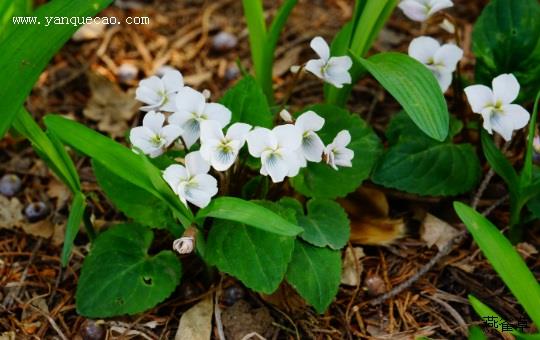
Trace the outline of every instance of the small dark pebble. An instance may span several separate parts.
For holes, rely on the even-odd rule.
[[[97,323],[93,320],[86,320],[83,324],[80,331],[80,334],[84,340],[101,340],[105,338],[105,327],[102,325]]]
[[[381,295],[385,293],[386,291],[384,280],[378,275],[371,275],[365,279],[365,285],[367,289],[368,294],[373,297]]]
[[[14,174],[5,174],[0,180],[0,193],[5,196],[7,197],[11,197],[18,193],[21,190],[22,186],[22,182],[20,178],[16,175]]]
[[[132,81],[136,79],[138,74],[138,68],[134,65],[130,63],[124,63],[120,65],[120,66],[117,70],[117,76],[120,82],[124,83]]]
[[[221,32],[214,36],[212,40],[212,48],[214,51],[223,52],[227,51],[237,46],[238,40],[233,34],[223,31],[221,31]]]
[[[222,303],[228,306],[232,306],[233,305],[238,301],[242,299],[245,295],[245,291],[244,290],[241,286],[237,285],[232,285],[224,290],[222,296]]]
[[[226,68],[228,69],[225,70],[225,74],[224,76],[226,80],[230,81],[236,79],[240,75],[240,71],[238,67],[236,65],[232,65]]]
[[[42,202],[32,202],[25,207],[24,212],[26,217],[29,221],[30,222],[34,222],[38,221],[42,219],[48,215],[50,211],[50,209],[46,203]]]

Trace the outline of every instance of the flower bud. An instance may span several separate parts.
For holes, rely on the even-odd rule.
[[[204,97],[204,98],[208,100],[211,96],[211,92],[207,89],[204,89],[202,92],[202,93]]]
[[[173,249],[180,254],[190,254],[194,250],[197,231],[199,231],[195,227],[191,226],[192,227],[187,228],[181,238],[177,239],[173,242]]]
[[[285,109],[284,109],[280,111],[279,115],[282,120],[288,123],[292,123],[293,121],[292,115]]]
[[[301,67],[298,65],[294,65],[290,67],[290,72],[294,74],[298,73]]]

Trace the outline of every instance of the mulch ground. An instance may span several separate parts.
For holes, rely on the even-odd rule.
[[[219,291],[223,325],[228,339],[239,339],[253,331],[270,339],[411,339],[422,335],[437,339],[465,338],[467,326],[483,323],[467,303],[467,294],[474,294],[512,322],[527,316],[468,236],[430,271],[397,296],[374,306],[371,301],[412,276],[438,252],[436,247],[429,248],[420,238],[418,215],[429,212],[454,225],[458,222],[450,207],[454,198],[420,197],[365,185],[381,194],[390,209],[386,221],[404,220],[405,236],[386,245],[360,244],[365,254],[356,265],[361,272],[356,286],[342,286],[335,301],[324,315],[319,315],[303,303],[289,286],[282,286],[274,296],[261,296],[246,289],[233,278],[208,275],[194,255],[182,258],[185,271],[182,285],[162,304],[140,315],[102,320],[88,320],[76,314],[74,296],[79,270],[89,246],[84,232],[79,235],[69,266],[61,268],[59,259],[64,225],[68,215],[69,193],[51,174],[26,141],[13,134],[0,141],[0,175],[15,174],[22,180],[22,189],[12,199],[1,197],[0,210],[5,218],[0,234],[0,339],[131,339],[173,339],[182,313],[209,294]],[[237,63],[250,67],[247,34],[240,1],[229,0],[141,1],[123,0],[103,12],[102,16],[149,16],[150,25],[107,27],[97,39],[69,42],[53,59],[37,83],[26,105],[37,119],[50,112],[68,116],[121,140],[130,127],[138,124],[142,115],[133,109],[132,91],[141,78],[154,74],[161,66],[168,65],[181,69],[187,83],[200,89],[208,88],[215,100],[239,78]],[[289,67],[313,57],[308,42],[317,34],[330,39],[353,12],[353,1],[335,0],[299,0],[278,46],[274,76],[277,100],[283,97],[290,79]],[[366,78],[355,86],[349,108],[367,120],[381,136],[390,117],[399,110],[398,105],[373,80]],[[99,229],[125,218],[109,203],[95,182],[88,160],[74,155],[85,193],[89,193],[94,222]],[[391,50],[405,51],[411,38],[419,33],[420,27],[396,11],[374,47],[373,52]],[[451,12],[463,26],[463,41],[469,46],[472,24],[486,2],[459,0]],[[319,102],[322,97],[322,86],[318,80],[307,76],[295,90],[291,102],[292,109]],[[540,245],[540,234],[531,228],[521,249],[531,269],[540,277],[540,262],[533,249]],[[478,206],[485,210],[507,193],[504,185],[495,177]],[[51,211],[38,222],[30,222],[20,212],[28,203],[45,202]],[[508,220],[508,207],[503,204],[490,213],[490,219],[502,227]],[[470,76],[475,59],[466,47],[461,72]],[[518,141],[509,148],[513,161],[520,164],[524,146]],[[224,45],[216,43],[214,37],[221,32],[231,33],[237,40]],[[353,219],[353,233],[362,234],[371,223]],[[447,40],[453,38],[435,26],[427,32]],[[346,203],[353,206],[362,204],[362,195],[351,195]],[[461,100],[450,93],[448,100],[451,110],[459,107]],[[277,7],[274,1],[265,1],[268,15],[272,17]],[[92,94],[101,94],[106,102],[100,104],[92,100]],[[470,202],[473,193],[457,199]]]

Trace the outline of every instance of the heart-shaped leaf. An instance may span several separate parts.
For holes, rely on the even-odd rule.
[[[288,281],[299,293],[308,302],[320,313],[324,312],[336,295],[339,287],[341,275],[341,255],[339,251],[316,247],[299,240],[296,240],[294,247],[294,253],[286,275]]]
[[[153,238],[152,231],[138,224],[124,224],[115,226],[101,234],[95,241],[89,255],[85,258],[77,288],[76,297],[77,313],[87,317],[108,317],[126,314],[135,314],[151,308],[169,296],[180,282],[181,274],[181,265],[176,255],[171,251],[162,251],[153,257],[147,253]]]

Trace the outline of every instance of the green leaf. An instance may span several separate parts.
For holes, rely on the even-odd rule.
[[[286,275],[287,280],[298,292],[303,298],[315,308],[317,312],[322,313],[326,310],[336,295],[339,287],[341,275],[341,255],[339,251],[326,248],[315,247],[299,240],[296,240],[292,259]]]
[[[144,156],[137,155],[133,151],[109,138],[76,122],[57,116],[49,115],[44,118],[46,126],[66,144],[94,159],[106,167],[112,172],[123,179],[163,200],[175,211],[175,215],[180,221],[184,227],[189,226],[193,219],[191,211],[184,206],[168,186],[161,176],[161,171],[147,160]]]
[[[333,105],[325,104],[321,105],[315,105],[305,109],[305,111],[312,110],[325,119],[325,125],[318,133],[325,145],[331,143],[340,130],[348,130],[351,135],[351,143],[347,146],[354,151],[355,155],[352,161],[352,167],[340,167],[337,171],[326,164],[309,162],[306,168],[302,169],[298,175],[290,180],[294,189],[305,196],[330,199],[344,196],[358,188],[369,175],[382,150],[382,146],[378,138],[366,122],[361,119],[358,115],[354,115],[343,109]]]
[[[435,77],[423,64],[404,54],[390,52],[377,54],[367,59],[359,58],[358,62],[363,65],[400,104],[418,127],[426,134],[432,138],[441,141],[445,140],[448,134],[449,126],[449,115],[446,102]]]
[[[13,123],[15,129],[26,138],[30,140],[34,149],[47,164],[51,169],[61,180],[64,184],[68,186],[73,193],[77,192],[81,190],[80,182],[78,174],[72,161],[61,143],[51,134],[46,134],[34,120],[30,114],[22,107]]]
[[[472,38],[473,42],[472,48],[476,58],[476,81],[490,86],[492,79],[503,73],[513,73],[518,79],[521,85],[523,98],[532,97],[540,86],[540,19],[540,5],[537,0],[492,0],[484,9],[474,25]]]
[[[231,123],[238,122],[242,122],[257,126],[272,128],[273,116],[268,106],[266,98],[263,93],[258,84],[252,76],[246,76],[231,88],[226,91],[220,102],[222,104],[231,110],[232,114]]]
[[[140,225],[134,224],[124,224],[115,226],[101,234],[95,241],[89,255],[85,258],[77,288],[76,297],[77,312],[86,317],[95,318],[109,317],[126,314],[133,314],[142,312],[154,306],[169,296],[180,282],[181,274],[181,264],[176,255],[171,251],[162,251],[153,257],[147,253],[153,238],[152,231]]]
[[[341,249],[346,244],[349,239],[350,229],[350,223],[346,213],[339,203],[334,201],[325,199],[312,199],[307,204],[307,209],[308,213],[306,217],[303,212],[297,215],[298,224],[304,228],[304,232],[299,236],[309,243],[319,247],[323,247],[328,246],[333,249]]]
[[[302,232],[303,229],[285,219],[274,212],[258,204],[238,198],[232,197],[219,197],[211,201],[209,205],[197,213],[196,219],[199,220],[210,217],[243,223],[250,226],[279,235],[288,236],[294,236]]]
[[[66,226],[63,249],[62,250],[61,260],[62,266],[66,266],[69,260],[73,246],[73,243],[78,232],[80,227],[86,205],[85,200],[85,196],[80,192],[76,192],[74,196]]]
[[[181,234],[182,229],[175,220],[172,212],[167,204],[162,200],[151,193],[133,184],[114,173],[97,161],[92,160],[92,166],[97,182],[114,205],[128,217],[141,224],[146,226],[158,228],[166,228],[176,235]]]
[[[508,241],[495,226],[475,210],[460,202],[454,202],[454,208],[480,248],[495,270],[531,318],[535,324],[540,324],[540,307],[538,303],[540,300],[540,285],[521,257]]]
[[[209,263],[217,266],[219,270],[234,276],[240,280],[248,287],[256,291],[269,294],[275,291],[283,279],[292,255],[294,244],[294,238],[268,232],[239,223],[222,220],[216,220],[213,224],[208,237],[205,256]]]
[[[493,327],[498,331],[503,333],[502,325],[508,322],[494,311],[490,307],[486,305],[474,296],[470,294],[468,295],[468,299],[475,312],[483,319],[486,317],[494,317],[498,322],[493,324],[497,327]],[[519,333],[516,330],[512,328],[512,330],[510,333],[515,335]]]
[[[400,138],[396,145],[390,147],[374,169],[372,177],[373,182],[384,186],[422,195],[446,196],[460,194],[468,191],[476,185],[480,177],[481,170],[479,162],[473,147],[469,144],[453,144],[449,142],[442,143],[426,138]]]
[[[12,24],[12,18],[15,16],[27,16],[31,14],[33,1],[31,0],[13,0],[11,1],[6,1],[0,2],[0,42],[6,37],[10,34],[10,33],[16,26]]]
[[[78,27],[73,25],[46,25],[46,17],[60,16],[65,17],[86,17],[95,15],[108,5],[113,0],[96,0],[92,1],[82,0],[53,0],[42,6],[32,13],[42,25],[17,25],[6,38],[1,42],[0,69],[10,71],[0,73],[0,84],[11,84],[7,86],[0,86],[0,139],[4,135],[41,73],[52,57],[72,35]]]
[[[484,154],[490,165],[497,174],[502,177],[508,186],[511,191],[515,191],[519,190],[519,178],[516,172],[511,164],[504,154],[497,148],[492,139],[493,137],[486,132],[487,131],[482,131],[481,136],[482,145]]]
[[[484,334],[482,330],[479,326],[471,326],[469,329],[469,335],[468,340],[487,340],[487,338]]]

